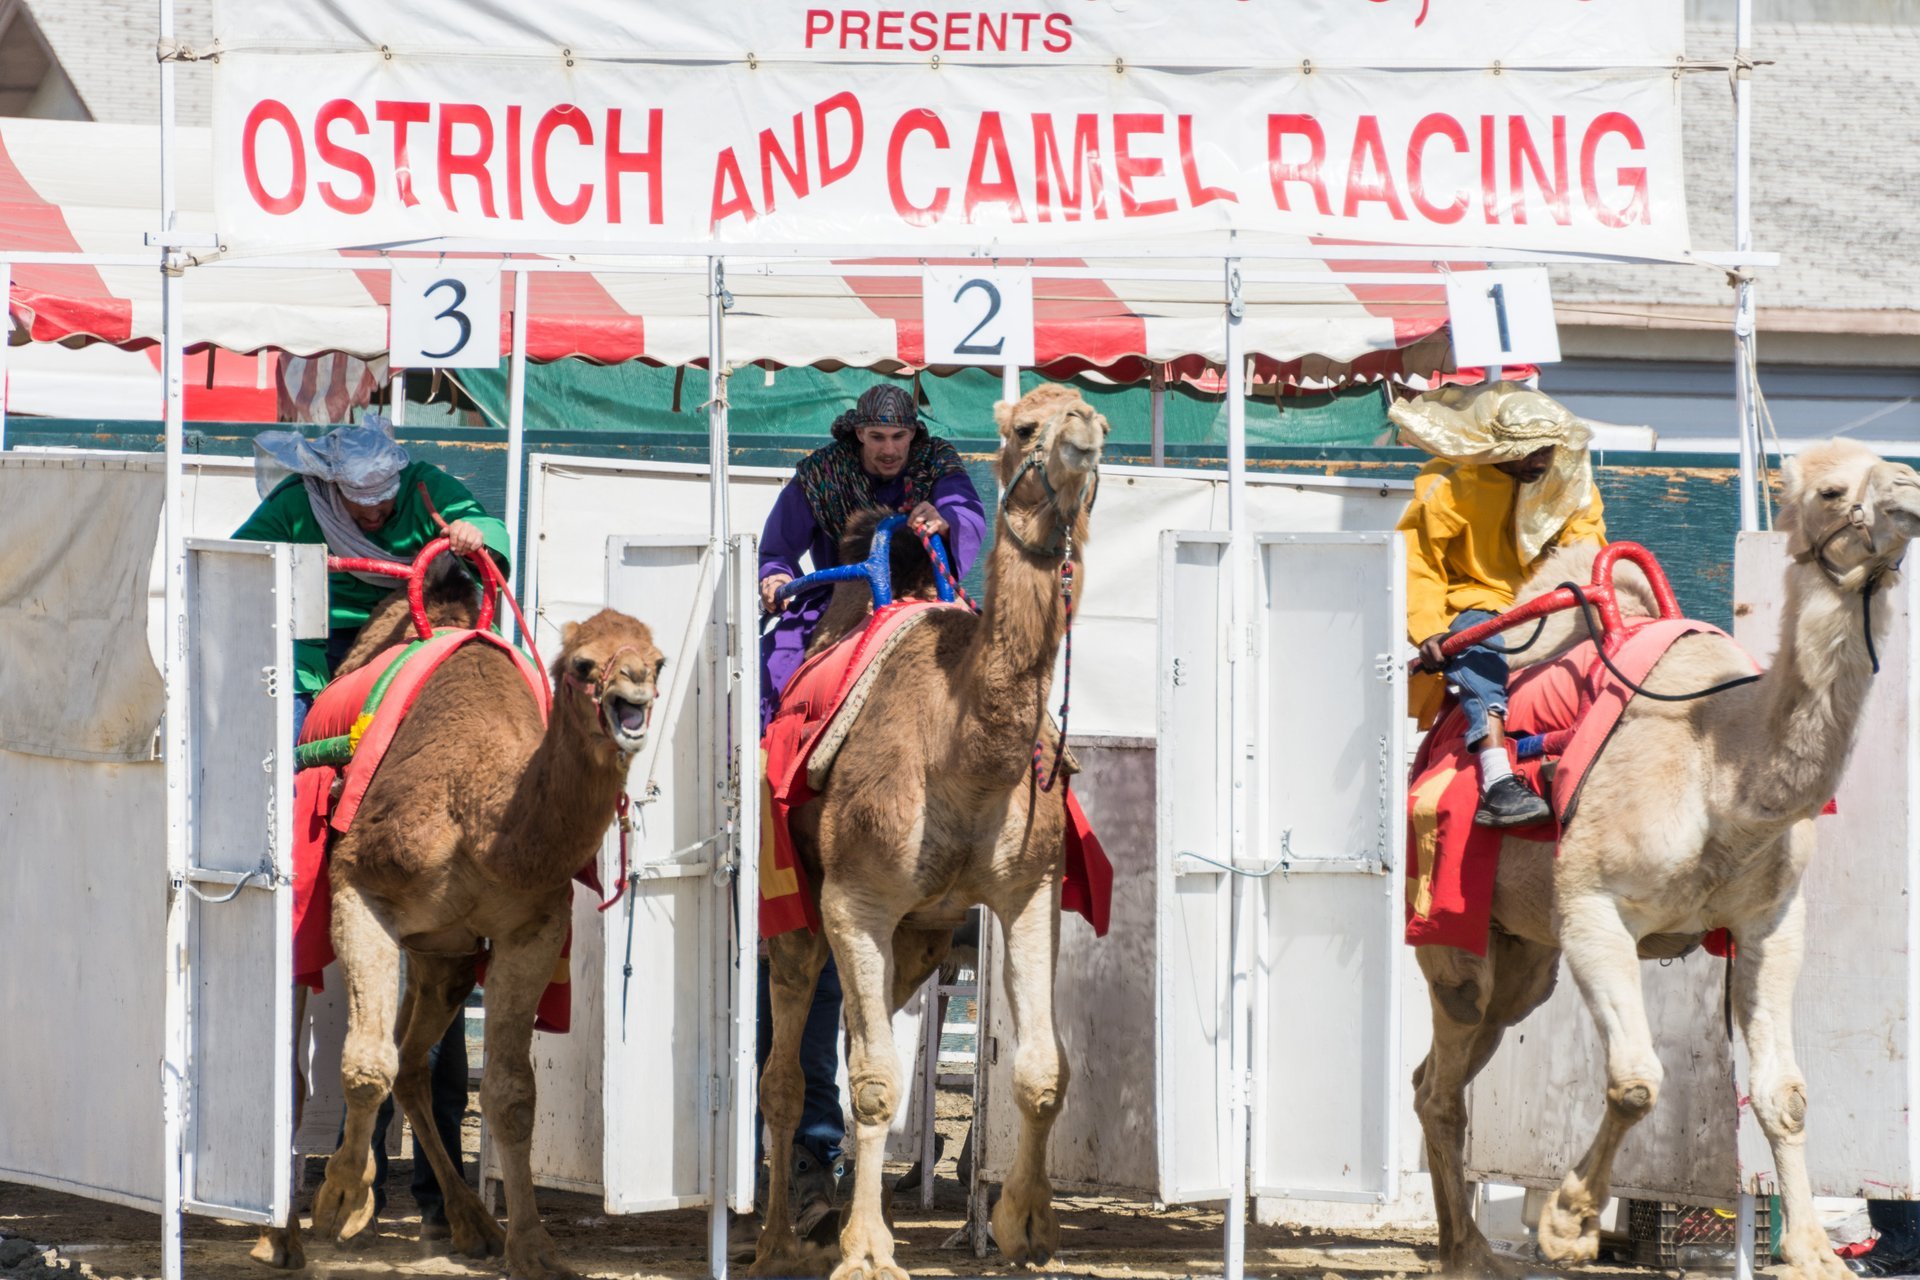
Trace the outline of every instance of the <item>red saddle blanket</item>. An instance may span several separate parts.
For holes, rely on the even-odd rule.
[[[1582,784],[1635,694],[1601,664],[1589,640],[1555,660],[1519,670],[1510,682],[1506,730],[1510,756],[1517,738],[1571,729],[1572,735],[1552,774],[1551,793],[1542,784],[1543,758],[1515,763],[1515,772],[1552,802],[1553,820],[1534,827],[1498,830],[1474,824],[1479,796],[1478,762],[1466,746],[1467,717],[1458,705],[1450,705],[1419,748],[1408,793],[1406,944],[1452,946],[1480,955],[1486,954],[1495,879],[1503,838],[1537,843],[1544,854],[1556,850],[1561,830],[1575,815]],[[1614,657],[1614,663],[1634,684],[1640,684],[1678,638],[1695,633],[1726,634],[1710,624],[1681,619],[1638,622]]]
[[[792,813],[819,794],[808,774],[810,761],[843,711],[857,716],[859,705],[849,705],[850,696],[865,699],[860,679],[877,660],[932,611],[965,606],[927,601],[902,601],[877,610],[864,628],[808,659],[790,678],[761,744],[764,772],[759,880],[761,936],[771,937],[800,928],[819,930],[818,907],[793,843],[789,825]],[[1085,916],[1099,937],[1108,932],[1113,874],[1111,864],[1064,777],[1066,817],[1062,908]]]
[[[429,678],[448,657],[468,643],[490,643],[511,655],[546,720],[550,695],[544,674],[501,636],[482,630],[448,630],[419,645],[395,645],[361,668],[332,682],[314,700],[299,737],[303,745],[346,736],[354,740],[352,758],[344,765],[317,764],[300,770],[295,779],[294,917],[293,962],[296,981],[318,992],[323,989],[323,969],[336,958],[330,935],[330,883],[325,863],[332,835],[347,831],[398,729]],[[565,1032],[570,1024],[569,941],[540,1003],[536,1024],[542,1031]],[[366,703],[390,667],[413,650],[393,677],[370,717]],[[600,890],[592,861],[575,878]],[[476,968],[484,979],[485,951],[476,954]]]

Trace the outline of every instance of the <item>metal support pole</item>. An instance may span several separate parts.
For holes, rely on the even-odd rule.
[[[405,369],[393,366],[390,361],[389,368],[389,377],[387,415],[389,422],[396,427],[406,424],[406,394]]]
[[[169,887],[166,910],[164,972],[166,976],[162,1073],[163,1118],[162,1269],[164,1280],[183,1280],[182,1215],[185,1201],[186,1089],[189,1070],[189,998],[187,897],[189,793],[189,690],[187,685],[184,520],[184,341],[181,264],[173,248],[163,242],[161,263],[164,468],[163,530],[164,596],[163,654],[166,871]],[[160,239],[170,241],[176,228],[176,154],[174,62],[160,61]],[[169,46],[174,34],[173,0],[160,0],[158,38],[162,47]]]
[[[1226,308],[1225,363],[1227,401],[1230,640],[1227,646],[1230,676],[1229,863],[1237,869],[1247,866],[1249,804],[1248,785],[1253,736],[1253,543],[1247,520],[1244,317],[1239,260],[1225,261]],[[1231,906],[1230,990],[1227,1169],[1229,1192],[1225,1221],[1224,1280],[1243,1280],[1246,1242],[1247,1178],[1250,1145],[1247,1101],[1251,1029],[1251,992],[1254,946],[1262,882],[1235,873],[1229,877]]]
[[[1754,287],[1743,262],[1737,282],[1734,328],[1734,373],[1739,445],[1740,529],[1758,530],[1760,493],[1759,464],[1763,448],[1754,392],[1758,387]],[[1746,254],[1752,250],[1751,215],[1751,121],[1749,44],[1752,28],[1752,0],[1736,0],[1736,71],[1734,81],[1734,250]]]
[[[1734,1280],[1754,1280],[1756,1260],[1755,1226],[1756,1222],[1756,1196],[1742,1192],[1737,1198]]]
[[[923,1026],[922,1047],[923,1071],[917,1083],[921,1101],[921,1128],[919,1136],[919,1156],[921,1172],[919,1202],[922,1209],[932,1209],[934,1200],[934,1173],[936,1161],[936,1120],[940,1053],[944,1030],[944,1000],[939,972],[937,968],[923,987]]]
[[[1003,379],[1002,399],[1010,404],[1017,403],[1021,396],[1020,371],[1019,366],[1010,364],[1003,367],[1002,373]]]
[[[728,1273],[728,1195],[730,1178],[732,1109],[721,1047],[731,1043],[729,980],[734,961],[729,919],[734,912],[722,908],[713,923],[713,1020],[714,1070],[712,1192],[709,1221],[709,1273],[713,1280],[726,1280]],[[723,259],[709,258],[708,320],[710,533],[707,554],[722,560],[717,577],[723,599],[731,599],[739,587],[725,562],[729,535],[727,377],[724,349],[724,313],[732,298],[726,291]],[[735,786],[755,785],[756,771],[746,767],[748,743],[736,742],[730,732],[715,735],[715,816],[723,821],[738,810],[730,791]],[[716,661],[730,667],[728,639],[729,609],[716,608],[707,642]],[[738,857],[747,846],[743,834],[735,830],[727,856]]]
[[[507,466],[505,518],[509,542],[509,581],[517,590],[520,585],[521,522],[523,499],[524,417],[527,372],[526,353],[529,277],[525,271],[514,271],[513,276],[513,302],[508,375]]]
[[[1150,379],[1150,422],[1151,464],[1159,468],[1165,465],[1165,421],[1166,365],[1157,363],[1152,368]]]

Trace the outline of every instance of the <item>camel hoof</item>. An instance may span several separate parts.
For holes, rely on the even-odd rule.
[[[1005,1258],[1016,1265],[1030,1264],[1044,1267],[1059,1250],[1059,1226],[1051,1199],[1050,1187],[1023,1193],[1008,1188],[992,1211],[991,1222],[993,1236]]]
[[[755,1258],[746,1273],[749,1277],[782,1278],[820,1277],[828,1275],[833,1259],[833,1250],[798,1241],[788,1232],[785,1242],[770,1242],[763,1238]]]
[[[1804,1280],[1849,1280],[1854,1275],[1834,1252],[1824,1233],[1816,1231],[1806,1237],[1790,1232],[1781,1244],[1781,1253],[1788,1274]]]
[[[506,1242],[507,1271],[512,1280],[580,1280],[579,1275],[560,1260],[556,1246],[543,1226],[516,1237],[510,1235]]]
[[[282,1270],[302,1270],[307,1264],[298,1231],[281,1228],[265,1229],[249,1254],[252,1258],[272,1268]]]
[[[478,1259],[501,1255],[506,1250],[506,1235],[495,1219],[476,1203],[455,1202],[449,1204],[446,1228],[452,1242],[452,1251],[465,1257]],[[424,1224],[421,1238],[427,1238]]]
[[[1566,1205],[1566,1190],[1564,1186],[1555,1191],[1541,1214],[1536,1239],[1537,1246],[1544,1259],[1557,1265],[1568,1265],[1595,1261],[1598,1257],[1599,1223],[1597,1213],[1578,1213]]]
[[[1494,1251],[1483,1236],[1469,1243],[1464,1243],[1447,1256],[1442,1258],[1437,1269],[1438,1274],[1475,1280],[1518,1280],[1527,1273],[1525,1267],[1516,1260],[1504,1257]]]
[[[375,1205],[370,1186],[363,1182],[347,1184],[335,1181],[330,1175],[316,1194],[313,1209],[313,1228],[316,1234],[344,1244],[365,1230],[375,1217]]]
[[[831,1280],[911,1280],[908,1273],[892,1261],[875,1258],[870,1252],[859,1258],[843,1260],[831,1273]]]

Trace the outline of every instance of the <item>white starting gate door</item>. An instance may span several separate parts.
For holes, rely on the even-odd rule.
[[[293,1097],[291,932],[292,884],[292,761],[278,745],[292,741],[293,639],[326,635],[324,548],[199,539],[188,541],[186,578],[188,683],[192,721],[188,784],[188,854],[184,885],[187,932],[186,1049],[181,1140],[185,1210],[254,1223],[285,1221],[290,1194]]]
[[[633,804],[627,888],[621,900],[603,913],[585,890],[575,891],[571,966],[573,1009],[569,1035],[535,1035],[538,1099],[532,1166],[538,1184],[602,1195],[608,1213],[635,1213],[712,1204],[716,1191],[739,1209],[752,1201],[753,1041],[759,791],[738,786],[742,759],[754,770],[758,739],[757,544],[742,536],[717,549],[689,535],[610,537],[607,542],[603,601],[645,622],[667,660],[647,746],[634,757],[628,785]],[[581,581],[540,599],[537,616],[556,629],[599,608]],[[610,827],[599,858],[600,877],[610,895],[621,881],[618,831]],[[548,564],[541,581],[565,582],[565,574]],[[489,1151],[487,1177],[497,1179],[497,1162]]]
[[[1229,1195],[1234,1144],[1227,1129],[1231,1079],[1232,876],[1229,842],[1230,666],[1234,650],[1253,655],[1257,692],[1246,875],[1257,894],[1249,1112],[1249,1190],[1255,1195],[1310,1200],[1385,1201],[1397,1194],[1395,1078],[1399,1068],[1401,873],[1405,746],[1404,683],[1396,656],[1404,646],[1403,547],[1393,533],[1261,534],[1252,637],[1233,638],[1229,625],[1230,542],[1219,532],[1162,535],[1158,770],[1159,810],[1156,1091],[1161,1200],[1219,1200]]]
[[[1261,534],[1258,542],[1257,689],[1251,854],[1264,866],[1252,1019],[1250,1191],[1286,1199],[1389,1202],[1398,1192],[1397,1079],[1399,1074],[1405,771],[1404,542],[1396,532]]]

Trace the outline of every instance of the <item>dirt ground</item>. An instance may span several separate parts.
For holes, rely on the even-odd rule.
[[[23,1242],[0,1241],[0,1277],[156,1277],[159,1273],[159,1221],[154,1215],[40,1189],[0,1184],[0,1234]],[[1140,1278],[1217,1274],[1221,1268],[1222,1216],[1218,1209],[1183,1207],[1156,1210],[1148,1205],[1108,1198],[1064,1197],[1058,1203],[1062,1234],[1060,1254],[1047,1269],[1047,1274]],[[587,1276],[705,1276],[707,1213],[701,1210],[609,1218],[591,1196],[544,1190],[539,1195],[544,1220],[570,1264]],[[1248,1274],[1395,1280],[1426,1271],[1432,1255],[1432,1233],[1329,1233],[1253,1225],[1248,1231]],[[443,1255],[444,1246],[417,1242],[418,1214],[406,1189],[411,1163],[400,1159],[390,1166],[388,1210],[364,1244],[341,1248],[309,1241],[307,1277],[496,1276],[498,1267]],[[965,1094],[942,1096],[940,1130],[947,1139],[932,1210],[920,1210],[917,1193],[901,1196],[895,1216],[900,1262],[918,1276],[1009,1275],[1016,1271],[995,1254],[983,1259],[941,1247],[964,1223],[965,1193],[953,1170],[967,1124]],[[252,1227],[189,1216],[186,1227],[186,1274],[194,1280],[268,1280],[273,1274],[246,1256],[256,1236]],[[1623,1268],[1581,1268],[1582,1277],[1646,1280],[1661,1273]],[[465,1144],[470,1168],[478,1150],[477,1110],[470,1114]],[[320,1161],[310,1159],[303,1209],[320,1174]],[[27,1242],[56,1250],[49,1264],[40,1248],[24,1254]],[[907,1166],[889,1165],[889,1182]]]

